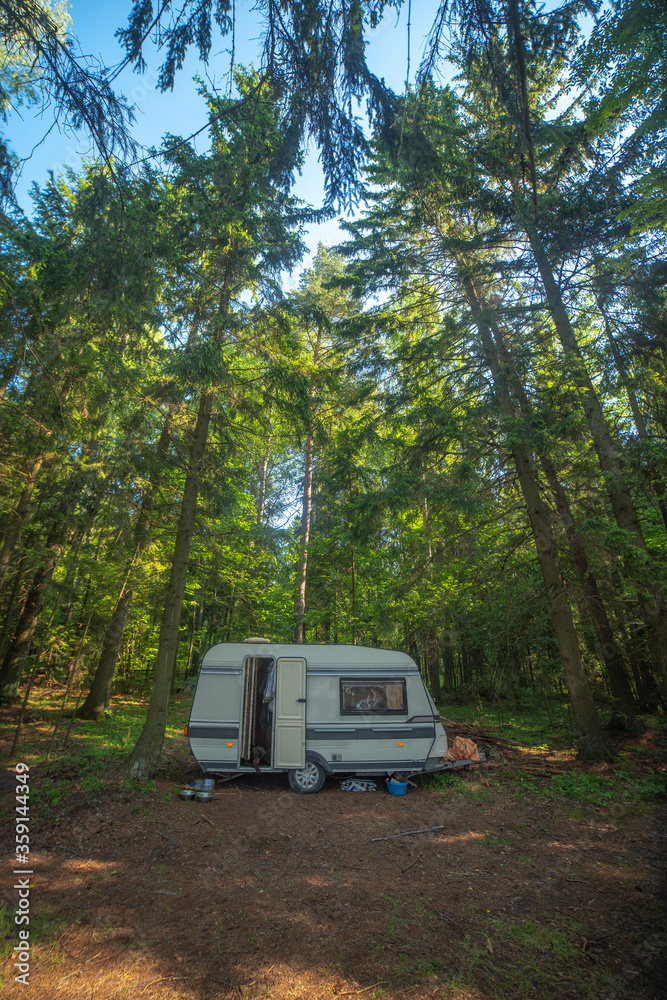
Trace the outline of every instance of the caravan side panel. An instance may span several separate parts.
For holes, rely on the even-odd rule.
[[[203,664],[198,680],[188,725],[188,735],[192,752],[203,771],[236,771],[238,767],[239,737],[239,726],[242,692],[242,667],[208,667]]]
[[[382,664],[381,660],[351,669],[343,663],[339,669],[319,669],[309,660],[308,679],[307,750],[325,763],[329,773],[343,772],[372,773],[398,771],[418,771],[424,768],[436,738],[436,715],[416,666],[409,658],[398,664]],[[386,687],[404,688],[405,700],[401,710],[370,712],[345,710],[341,685],[349,684],[373,688]]]

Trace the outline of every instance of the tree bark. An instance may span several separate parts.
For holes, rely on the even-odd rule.
[[[649,433],[632,384],[614,337],[610,319],[604,306],[602,296],[597,296],[597,304],[603,318],[606,336],[622,383],[628,396],[628,400],[639,439],[645,442],[649,441]],[[667,528],[667,491],[662,477],[654,462],[649,458],[647,465],[648,478],[655,494],[665,527]]]
[[[133,553],[127,561],[124,570],[124,580],[111,617],[105,630],[98,662],[87,697],[77,711],[77,717],[94,720],[102,715],[109,703],[111,688],[126,625],[132,605],[134,572],[142,552],[149,542],[149,525],[154,506],[154,499],[162,482],[161,467],[166,457],[171,435],[173,417],[176,411],[176,404],[170,404],[156,449],[157,470],[143,496],[133,533]]]
[[[579,756],[584,759],[609,760],[609,752],[583,665],[578,638],[569,602],[566,584],[560,569],[557,545],[547,506],[541,498],[536,474],[528,451],[524,445],[516,445],[512,452],[534,539],[562,664],[575,722]],[[481,339],[501,410],[509,421],[515,421],[514,405],[501,368],[491,330],[482,313],[471,279],[464,275],[463,288]]]
[[[0,701],[14,701],[18,696],[18,689],[24,662],[29,652],[46,591],[67,538],[69,527],[69,518],[75,506],[79,483],[78,472],[73,472],[65,486],[56,516],[47,539],[43,561],[35,576],[11,642],[0,670]],[[65,579],[71,580],[82,542],[94,519],[95,511],[113,473],[109,473],[96,489],[93,504],[86,513]]]
[[[0,648],[1,658],[4,659],[4,653],[6,642],[10,634],[13,635],[16,622],[21,615],[25,604],[26,590],[20,586],[23,584],[22,573],[22,566],[25,556],[22,555],[14,571],[12,586],[11,591],[8,595],[6,605],[8,609],[5,614],[0,635]],[[21,589],[21,596],[17,602],[20,587]]]
[[[545,291],[550,312],[563,349],[573,360],[584,412],[598,460],[604,475],[606,488],[616,523],[631,538],[631,543],[646,555],[648,551],[637,511],[626,483],[618,450],[611,436],[603,410],[585,364],[563,300],[537,229],[528,218],[524,216],[523,223]],[[652,654],[661,683],[663,699],[667,699],[667,608],[660,586],[651,585],[651,595],[640,592],[637,602],[648,628]]]
[[[593,384],[587,370],[572,326],[549,261],[536,228],[532,223],[524,219],[524,225],[545,291],[550,312],[560,341],[565,353],[574,359],[575,374],[581,395],[584,412],[601,468],[605,474],[605,480],[611,505],[618,526],[630,534],[634,545],[645,551],[646,546],[640,522],[631,496],[624,479],[623,469],[617,448],[611,436],[606,419]]]
[[[314,451],[314,433],[313,410],[311,402],[310,407],[310,414],[305,453],[301,527],[301,542],[297,575],[297,586],[294,607],[294,617],[295,621],[294,642],[299,644],[304,642],[305,634],[304,621],[306,602],[306,592],[308,549],[311,522]],[[312,347],[314,368],[319,363],[322,334],[322,330],[318,327]],[[311,386],[309,395],[312,401],[314,390]]]
[[[24,522],[28,511],[31,498],[45,457],[41,454],[34,458],[27,472],[25,485],[21,495],[19,501],[4,538],[2,550],[0,554],[0,588],[2,588],[14,551],[20,538]]]
[[[426,638],[428,665],[428,669],[429,685],[433,699],[437,705],[440,702],[442,695],[439,654],[439,645],[437,632],[435,628],[428,630]]]
[[[9,704],[17,701],[19,697],[19,685],[24,664],[28,654],[42,606],[45,593],[50,582],[63,546],[66,525],[59,521],[52,528],[47,540],[42,564],[36,572],[21,614],[15,628],[14,634],[5,654],[0,672],[0,704]]]
[[[132,600],[133,592],[131,587],[125,587],[121,592],[104,634],[99,660],[87,697],[76,713],[79,718],[95,720],[103,716],[108,700],[119,653]]]
[[[269,414],[269,423],[267,431],[266,449],[264,455],[261,472],[260,481],[260,491],[257,503],[257,524],[261,526],[264,522],[268,473],[269,461],[270,463],[272,437],[271,420],[271,414]]]
[[[297,588],[294,606],[295,629],[294,634],[294,642],[300,644],[304,642],[304,624],[307,572],[308,549],[312,508],[312,490],[314,447],[314,429],[311,421],[308,430],[306,445],[302,501],[301,536],[299,559],[297,571]]]
[[[540,455],[541,464],[552,491],[558,512],[565,527],[571,554],[580,583],[585,605],[597,634],[599,654],[604,664],[614,704],[614,718],[617,725],[631,733],[641,733],[645,727],[636,719],[635,701],[621,651],[622,647],[616,638],[595,578],[588,570],[588,561],[584,545],[574,526],[574,519],[565,494],[553,464],[547,456]]]
[[[634,698],[623,660],[622,647],[616,640],[595,577],[589,572],[587,555],[583,541],[574,527],[574,518],[553,462],[548,455],[540,450],[538,458],[552,492],[558,513],[565,528],[571,557],[578,576],[585,605],[598,637],[600,654],[603,660],[613,699],[616,721],[629,731],[635,733],[643,731],[643,727],[636,718]],[[502,332],[494,322],[488,319],[488,325],[494,340],[500,361],[503,365],[510,394],[517,402],[519,412],[527,418],[531,416],[531,406],[524,388],[513,374],[513,360]],[[473,287],[473,294],[478,305],[479,301]]]
[[[205,389],[201,394],[197,419],[188,462],[168,588],[161,623],[152,689],[146,721],[140,737],[131,754],[126,773],[129,778],[142,782],[151,778],[156,771],[163,745],[177,649],[180,619],[186,583],[190,550],[196,519],[197,502],[202,478],[210,422],[213,409],[214,393]]]

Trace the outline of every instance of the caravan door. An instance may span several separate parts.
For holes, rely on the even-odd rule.
[[[306,662],[304,658],[284,657],[277,660],[276,675],[275,715],[274,720],[275,736],[273,768],[303,768],[305,764],[306,714]]]

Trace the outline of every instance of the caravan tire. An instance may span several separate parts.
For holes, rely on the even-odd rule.
[[[324,784],[326,775],[322,766],[314,762],[308,761],[304,768],[289,770],[288,775],[289,785],[294,792],[301,794],[312,794],[320,791]]]

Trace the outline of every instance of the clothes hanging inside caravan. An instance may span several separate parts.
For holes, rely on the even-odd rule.
[[[262,699],[259,723],[261,729],[264,733],[271,727],[273,718],[273,705],[275,698],[276,676],[276,666],[275,661],[272,661],[265,678],[259,687],[258,692]]]
[[[261,766],[267,767],[271,765],[272,726],[273,720],[272,706],[275,696],[275,660],[271,657],[251,657],[246,658],[244,666],[243,683],[243,692],[240,735],[240,760],[242,764],[249,765],[258,771]]]

